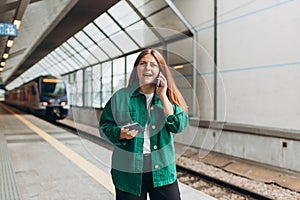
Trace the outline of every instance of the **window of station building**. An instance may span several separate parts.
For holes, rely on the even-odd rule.
[[[21,74],[20,78],[21,78],[23,82],[26,82],[31,80],[39,76],[39,74],[37,74],[42,72],[40,71],[36,68],[33,68],[33,67],[29,70],[28,70],[22,74]],[[45,70],[44,68],[41,69]]]
[[[186,36],[186,38],[181,40],[176,41],[172,43],[168,44],[168,62],[169,66],[172,66],[172,69],[176,71],[177,75],[177,77],[180,77],[190,84],[192,87],[193,83],[193,65],[192,67],[193,59],[193,39]]]
[[[64,74],[74,70],[73,66],[67,61],[65,60],[60,61],[62,62],[57,63],[57,66],[61,66],[60,67],[63,71],[62,75],[63,74]]]
[[[144,21],[139,21],[139,22],[125,29],[128,34],[133,38],[134,38],[135,42],[137,42],[138,45],[142,47],[149,46],[158,42],[160,42],[159,41],[158,37],[154,34],[153,29],[154,28],[149,28],[145,23]]]
[[[131,54],[126,57],[126,69],[127,67],[126,74],[126,85],[128,85],[128,80],[129,82],[130,75],[133,69],[134,65],[134,63],[139,53],[138,51],[137,53]]]
[[[100,61],[92,54],[93,49],[89,48],[93,45],[94,45],[94,41],[89,38],[83,31],[79,31],[74,37],[76,38],[77,42],[81,44],[81,45],[85,48],[78,52],[84,59],[85,57],[89,65],[97,63]]]
[[[83,46],[78,42],[79,41],[74,38],[72,36],[71,38],[67,40],[67,42],[72,48],[73,46],[73,49],[77,51],[82,51],[80,50],[84,49],[84,46]],[[75,54],[75,51],[74,52]]]
[[[82,61],[75,56],[76,52],[68,43],[64,43],[61,47],[65,53],[67,53],[69,55],[67,60],[69,61],[67,62],[73,63],[73,67],[76,69],[79,69],[83,67],[84,66],[83,63],[85,61]]]
[[[46,75],[48,73],[43,66],[39,63],[33,67],[32,68],[30,71],[31,74],[35,76],[36,77],[32,77],[34,78],[37,77],[41,75]]]
[[[68,51],[68,47],[69,48],[71,47],[67,44],[65,43],[63,44],[53,52],[54,54],[54,52],[59,56],[61,57],[61,62],[67,63],[67,68],[68,72],[72,71],[79,68],[79,65],[75,63],[73,56],[72,58],[72,54]]]
[[[56,74],[62,71],[60,70],[54,70],[53,65],[54,67],[53,61],[49,58],[51,57],[46,57],[42,59],[41,63],[43,67],[45,70],[46,71],[51,74],[54,75],[58,75]]]
[[[104,107],[107,101],[108,101],[112,94],[112,66],[111,61],[110,61],[103,63],[101,66],[102,84],[101,92],[102,90],[101,97],[101,107]]]
[[[130,0],[132,6],[135,6],[136,8],[145,18],[162,9],[165,7],[167,7],[167,5],[164,0],[157,0],[153,1],[143,0]]]
[[[87,61],[81,54],[77,53],[72,56],[76,61],[75,62],[81,67],[79,68],[83,68],[89,65]]]
[[[73,105],[73,101],[71,100],[73,100],[72,95],[73,95],[72,90],[72,86],[74,81],[73,76],[74,73],[69,74],[65,75],[65,76],[67,80],[68,91],[69,99],[68,98],[69,105]]]
[[[75,84],[76,77],[76,73],[72,73],[65,76],[67,76],[68,83],[70,86]]]
[[[92,81],[92,69],[91,67],[84,69],[84,86],[83,84],[84,90],[83,96],[84,100],[84,107],[91,107],[92,105],[93,86]]]
[[[113,76],[113,92],[114,92],[121,88],[125,86],[125,58],[123,57],[120,58],[115,60],[113,60],[113,66],[112,70]]]
[[[83,106],[83,74],[82,70],[80,70],[76,72],[76,78],[74,84],[71,91],[72,95],[73,100],[72,98],[73,105],[78,106]]]
[[[100,62],[106,60],[110,59],[109,58],[107,54],[96,44],[93,45],[89,48],[91,52],[99,61]]]
[[[149,17],[148,18],[149,23],[150,22],[152,26],[157,27],[165,27],[162,29],[160,29],[160,33],[163,38],[166,39],[176,34],[176,32],[182,32],[187,31],[187,28],[186,27],[181,21],[174,13],[170,8],[168,8],[164,10],[153,15]],[[160,20],[163,19],[165,20]]]
[[[192,58],[193,52],[192,53],[193,45],[193,40],[189,38],[185,38],[187,39],[177,41],[169,44],[168,47],[168,53],[167,55],[168,61],[167,61],[169,65],[175,81],[178,88],[181,92],[183,96],[190,108],[192,107],[193,103],[193,96],[195,95],[193,91],[193,77],[194,69],[192,63],[193,65],[193,56]],[[189,109],[190,114],[192,114],[192,109]]]
[[[106,37],[99,29],[94,23],[91,23],[87,25],[83,30],[84,32],[92,38],[93,38],[93,40],[97,43],[105,39]]]
[[[69,68],[69,71],[72,71],[80,68],[80,64],[77,64],[79,63],[75,61],[73,57],[68,57],[65,61],[67,64],[68,62]],[[72,68],[74,69],[70,69],[70,68]]]
[[[52,54],[50,54],[46,57],[50,56],[49,57],[51,56],[54,60],[55,65],[62,65],[60,64],[65,62],[63,62],[63,58],[61,54],[59,54],[57,50],[55,50],[50,53]],[[69,70],[67,69],[69,68],[65,68],[61,70],[63,70],[63,74],[64,73]]]
[[[97,54],[100,49],[99,48],[96,44],[94,44],[90,46],[87,49],[88,53],[89,51],[89,56],[87,57],[88,61],[89,59],[92,65],[95,64],[99,63],[101,60],[99,59],[103,59],[103,57],[98,55]],[[101,52],[102,54],[104,53],[102,52]]]
[[[51,71],[51,74],[54,75],[59,75],[64,73],[63,68],[62,70],[61,66],[58,65],[56,60],[54,56],[53,55],[53,54],[48,55],[50,56],[45,57],[45,62],[46,60],[47,65],[45,66],[47,70]]]
[[[112,58],[115,57],[122,55],[122,53],[118,47],[116,47],[116,45],[112,43],[110,39],[106,39],[99,44],[101,47],[106,53],[108,55]]]
[[[82,58],[84,58],[85,61],[84,66],[89,66],[93,64],[95,64],[99,62],[95,57],[95,56],[88,51],[89,50],[84,49],[79,52],[77,53],[80,54]]]
[[[57,53],[57,51],[53,51],[51,54],[53,58],[54,59],[55,59],[54,65],[55,63],[55,68],[58,67],[61,69],[62,73],[59,74],[64,74],[70,71],[69,67],[70,69],[70,67],[63,59],[60,54]],[[73,69],[72,67],[71,69]]]
[[[92,82],[93,90],[93,96],[92,105],[93,107],[100,108],[101,102],[100,97],[101,93],[101,65],[99,64],[100,65],[93,66],[92,71],[92,78],[93,84]]]
[[[84,32],[80,31],[73,36],[78,40],[80,44],[86,48],[87,48],[93,44],[93,41],[91,40],[90,39]]]
[[[68,83],[69,95],[69,100],[68,100],[70,105],[75,105],[73,101],[75,89],[75,83],[76,77],[76,73],[72,73],[67,75],[66,74]]]
[[[85,57],[84,57],[80,54],[79,53],[79,52],[84,50],[84,47],[73,38],[70,38],[66,43],[66,47],[68,48],[67,50],[71,53],[72,57],[77,61],[78,61],[78,65],[79,63],[81,67],[80,68],[86,67],[88,64],[88,62]]]
[[[108,13],[110,13],[120,25],[124,28],[140,20],[140,18],[138,15],[126,1],[121,1],[108,10]]]
[[[56,57],[60,58],[60,61],[65,60],[70,56],[68,52],[64,50],[65,49],[60,47],[56,48],[53,52],[50,53],[56,55]]]
[[[100,27],[103,32],[104,30],[104,32],[107,36],[111,36],[112,34],[116,33],[122,29],[110,18],[110,16],[106,13],[101,14],[98,18],[94,20],[95,24]]]
[[[69,57],[73,56],[76,52],[75,50],[74,52],[74,50],[69,43],[65,42],[66,43],[63,43],[60,47],[65,54]]]
[[[115,44],[125,53],[135,50],[137,50],[139,48],[135,42],[123,31],[120,32],[111,37],[111,39],[114,43]]]

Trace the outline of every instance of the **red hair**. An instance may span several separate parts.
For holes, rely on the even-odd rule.
[[[178,89],[176,85],[173,77],[168,67],[164,58],[159,51],[149,48],[144,50],[140,53],[135,61],[133,70],[131,73],[129,80],[128,87],[132,86],[133,84],[138,83],[137,68],[139,64],[141,59],[146,55],[151,54],[156,60],[159,65],[160,70],[165,77],[166,77],[168,85],[167,91],[167,95],[171,103],[173,103],[179,106],[184,112],[188,112],[188,107],[182,95]]]

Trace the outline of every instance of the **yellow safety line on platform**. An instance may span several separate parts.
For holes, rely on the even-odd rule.
[[[50,144],[61,153],[75,164],[89,175],[99,183],[105,187],[110,192],[115,195],[115,191],[113,183],[111,177],[107,174],[84,158],[67,147],[56,139],[45,132],[24,118],[14,112],[5,106],[3,106],[7,111],[11,113],[22,122],[41,137]]]

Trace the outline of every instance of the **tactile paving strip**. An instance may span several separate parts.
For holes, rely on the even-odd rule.
[[[22,200],[22,197],[18,187],[15,175],[15,172],[13,168],[9,150],[4,135],[0,133],[0,200]]]

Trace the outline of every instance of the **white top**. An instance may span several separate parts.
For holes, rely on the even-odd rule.
[[[143,154],[147,153],[151,153],[150,136],[149,128],[148,123],[148,119],[145,126],[144,137],[143,150]],[[154,93],[150,94],[143,94],[147,97],[146,98],[147,111],[149,110],[151,105],[152,99],[154,95]]]

